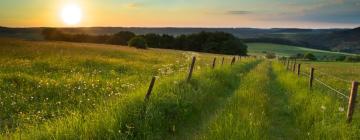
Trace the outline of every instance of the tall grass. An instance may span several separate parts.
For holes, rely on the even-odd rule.
[[[193,80],[189,83],[184,82],[184,75],[166,78],[157,83],[148,103],[144,103],[143,99],[146,88],[141,88],[134,93],[128,94],[121,98],[105,105],[101,106],[94,111],[88,114],[80,113],[76,113],[38,126],[20,130],[13,134],[9,134],[9,138],[40,139],[46,139],[50,138],[59,139],[155,139],[174,138],[182,136],[190,128],[194,128],[213,110],[226,98],[232,94],[239,84],[239,78],[257,64],[256,60],[239,64],[232,67],[228,66],[212,70],[208,69],[203,72],[195,74]]]
[[[286,90],[289,97],[289,106],[288,106],[294,115],[295,125],[299,130],[296,138],[299,139],[358,139],[360,138],[359,131],[360,131],[359,126],[359,116],[350,124],[346,124],[346,116],[347,100],[340,99],[338,96],[334,95],[335,93],[319,85],[315,85],[314,90],[310,91],[308,87],[308,78],[303,77],[299,78],[292,73],[285,71],[284,67],[278,63],[274,65],[275,72],[278,76],[278,80],[285,90]]]
[[[246,82],[241,85],[234,96],[226,103],[223,110],[219,111],[208,125],[202,128],[202,132],[194,135],[193,139],[359,139],[359,113],[355,116],[354,121],[350,124],[346,123],[346,118],[345,114],[347,101],[339,98],[326,88],[315,85],[314,90],[309,90],[308,85],[308,79],[304,77],[299,78],[293,73],[285,70],[284,66],[278,63],[270,65],[263,64],[247,75],[244,79]]]
[[[267,94],[271,79],[270,80],[269,71],[270,67],[269,63],[263,63],[248,74],[241,80],[244,81],[236,91],[234,96],[229,99],[222,110],[218,111],[214,116],[212,120],[210,120],[208,125],[204,127],[202,132],[198,134],[194,134],[196,139],[267,139],[266,130],[270,127],[265,113],[268,103],[269,98]]]
[[[127,93],[134,92],[138,87],[147,86],[147,82],[152,76],[169,77],[174,75],[186,73],[192,56],[197,56],[196,72],[210,67],[214,57],[225,57],[227,66],[230,60],[230,56],[223,56],[219,55],[156,49],[142,50],[127,47],[107,45],[70,43],[60,42],[36,42],[6,39],[0,39],[0,130],[2,132],[10,132],[31,125],[37,125],[53,119],[61,118],[79,112],[85,113],[93,111],[98,106],[105,104],[110,100],[121,98]]]

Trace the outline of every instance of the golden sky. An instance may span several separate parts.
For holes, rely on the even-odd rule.
[[[85,27],[96,26],[111,26],[134,27],[254,27],[263,28],[286,27],[315,28],[328,28],[332,27],[343,28],[352,28],[360,25],[360,1],[356,0],[259,0],[257,1],[251,0],[162,0],[2,0],[0,3],[0,26],[21,27],[52,27],[81,26]],[[61,11],[69,4],[77,5],[81,9],[82,15],[81,22],[75,25],[69,25],[64,23],[64,19],[61,18]]]

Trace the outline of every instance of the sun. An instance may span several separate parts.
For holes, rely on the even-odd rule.
[[[61,11],[61,17],[64,23],[68,25],[76,25],[80,23],[83,15],[81,8],[78,5],[74,4],[71,4],[64,6]]]

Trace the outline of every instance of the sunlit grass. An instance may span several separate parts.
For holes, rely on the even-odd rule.
[[[24,126],[41,124],[51,119],[63,117],[78,112],[88,112],[94,110],[98,105],[107,104],[109,99],[116,99],[147,84],[152,76],[166,77],[186,73],[192,56],[197,56],[196,71],[202,70],[210,67],[214,56],[219,59],[224,56],[209,54],[203,54],[188,52],[152,49],[148,50],[140,50],[132,48],[107,45],[71,43],[59,42],[36,42],[6,39],[1,39],[0,42],[0,108],[1,130],[13,131]],[[225,56],[228,65],[232,56]]]
[[[35,42],[15,40],[10,41],[0,40],[0,116],[1,138],[6,139],[360,139],[360,114],[356,108],[354,118],[351,124],[346,123],[347,98],[339,98],[337,94],[316,82],[312,91],[308,87],[308,77],[299,77],[294,73],[286,70],[284,66],[278,62],[266,60],[244,59],[230,67],[230,56],[157,49],[142,50],[126,47],[108,45],[55,42]],[[340,63],[304,62],[298,61],[303,63],[302,71],[308,73],[310,65],[316,68],[315,77],[320,79],[339,89],[344,89],[344,93],[348,94],[349,83],[342,84],[332,77],[316,72],[321,71],[343,79],[354,80],[359,79],[359,70],[356,63]],[[144,102],[144,98],[151,76],[158,76],[153,92],[148,102]],[[185,81],[192,56],[197,56],[194,76],[190,82]],[[217,65],[215,69],[210,69],[213,57],[217,57]],[[226,57],[226,62],[222,67],[219,63],[222,57]]]

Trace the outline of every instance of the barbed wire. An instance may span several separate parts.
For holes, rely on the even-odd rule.
[[[338,77],[324,72],[322,71],[320,71],[322,70],[317,67],[316,68],[316,72],[326,76],[332,77],[338,80],[339,81],[345,82],[348,83],[352,83],[352,80],[349,80]],[[306,65],[305,67],[309,69],[308,65],[307,67]]]
[[[322,81],[317,78],[314,78],[314,80],[324,86],[333,91],[339,95],[342,95],[340,96],[347,98],[345,99],[349,99],[349,96],[348,96],[336,89]],[[309,74],[304,72],[300,72],[301,75],[307,77],[311,75]]]
[[[338,90],[337,90],[329,85],[320,80],[315,78],[315,82],[316,81],[325,86],[331,90],[346,98],[349,99],[349,96],[346,95]]]
[[[311,75],[304,72],[300,72],[300,74],[302,74],[304,76],[309,76]]]
[[[340,81],[348,83],[352,83],[352,81],[350,80],[343,79],[336,76],[325,73],[321,71],[317,70],[317,72],[323,75],[327,76],[332,77]]]

